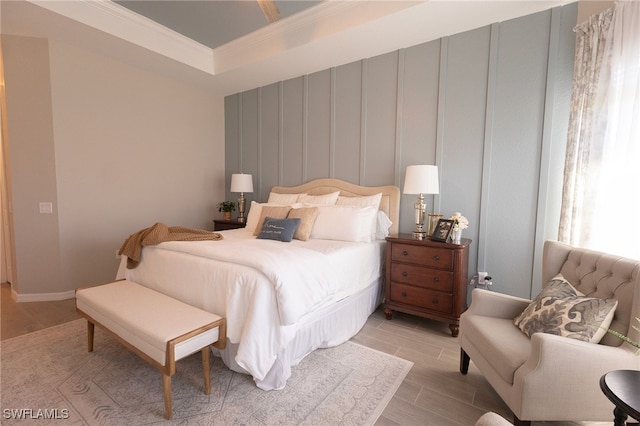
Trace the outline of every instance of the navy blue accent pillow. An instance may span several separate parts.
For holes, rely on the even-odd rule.
[[[265,239],[278,240],[284,242],[290,242],[293,238],[294,233],[300,224],[301,218],[283,219],[277,219],[266,217],[263,223],[261,231],[257,237],[259,239]]]

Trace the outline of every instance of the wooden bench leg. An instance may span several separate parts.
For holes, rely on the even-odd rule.
[[[87,336],[88,352],[93,352],[94,334],[95,326],[92,322],[88,321],[87,322]]]
[[[202,354],[202,363],[204,378],[204,394],[209,395],[211,391],[210,380],[210,354],[209,347],[207,346],[201,350]]]
[[[165,418],[170,421],[172,417],[172,406],[171,383],[171,376],[167,374],[163,373],[162,380],[163,388],[163,392],[165,411]]]

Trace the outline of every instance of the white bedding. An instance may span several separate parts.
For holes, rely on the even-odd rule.
[[[141,265],[130,270],[121,269],[120,275],[190,304],[227,318],[227,335],[232,347],[238,347],[234,362],[254,377],[257,383],[265,378],[274,365],[278,356],[296,336],[297,331],[306,317],[350,295],[358,293],[381,277],[384,251],[384,239],[368,243],[313,239],[306,241],[294,240],[288,243],[278,241],[257,239],[249,232],[243,229],[223,231],[224,239],[220,241],[169,242],[143,248]]]

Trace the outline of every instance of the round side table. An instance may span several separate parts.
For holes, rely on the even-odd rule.
[[[614,426],[625,426],[626,419],[629,416],[636,420],[640,421],[640,371],[634,370],[617,370],[604,374],[600,380],[600,385],[601,389],[605,395],[615,406],[614,411]]]

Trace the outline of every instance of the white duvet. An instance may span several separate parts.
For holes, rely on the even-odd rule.
[[[238,344],[235,362],[258,381],[263,380],[276,361],[278,353],[294,339],[298,325],[311,313],[362,289],[382,274],[384,241],[368,243],[312,239],[306,242],[295,240],[289,243],[257,239],[247,230],[223,231],[224,239],[220,241],[169,242],[143,248],[141,265],[131,270],[121,270],[120,275],[190,304],[227,318],[227,336],[230,342]]]

